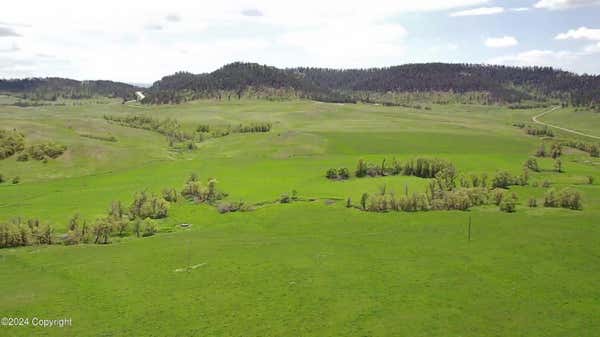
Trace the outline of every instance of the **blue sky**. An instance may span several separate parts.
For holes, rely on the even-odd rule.
[[[547,65],[579,73],[600,74],[600,0],[547,0],[507,1],[485,0],[431,0],[409,1],[374,0],[366,1],[351,0],[286,2],[273,0],[236,0],[213,2],[173,0],[160,2],[107,0],[87,4],[69,0],[43,1],[22,0],[3,5],[0,14],[0,78],[43,76],[57,76],[81,79],[105,79],[149,83],[175,71],[207,72],[233,61],[251,61],[282,67],[307,66],[342,68],[386,66],[418,62],[458,62],[518,65]]]

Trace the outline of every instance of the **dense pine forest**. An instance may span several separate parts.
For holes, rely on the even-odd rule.
[[[129,84],[104,80],[84,81],[79,81],[71,79],[51,77],[49,78],[4,79],[0,79],[0,93],[8,93],[19,96],[24,99],[41,100],[48,100],[53,101],[59,98],[72,99],[84,99],[98,96],[128,99],[133,99],[134,93],[138,88]]]
[[[400,104],[408,98],[400,93],[420,94],[432,93],[457,96],[453,99],[464,101],[466,96],[480,103],[519,103],[525,101],[544,101],[552,99],[576,106],[599,106],[600,76],[580,75],[547,67],[515,67],[492,65],[428,63],[424,64],[411,64],[382,68],[340,70],[319,68],[300,68],[280,69],[260,64],[239,62],[227,65],[211,73],[195,74],[180,72],[165,77],[152,85],[145,103],[177,103],[187,100],[208,97],[223,99],[239,98],[244,95],[266,98],[282,98],[292,96],[330,102],[356,102]]]
[[[146,96],[142,103],[153,104],[179,103],[202,98],[212,98],[228,100],[246,97],[280,100],[294,98],[303,98],[326,102],[354,103],[358,102],[421,107],[420,103],[450,103],[509,104],[515,107],[535,107],[549,102],[593,108],[600,111],[600,75],[580,75],[547,67],[513,67],[496,65],[435,63],[411,64],[381,68],[359,69],[293,68],[282,69],[265,65],[237,62],[226,65],[212,73],[194,74],[187,72],[179,72],[162,78],[145,91]],[[78,99],[100,96],[133,99],[134,91],[140,89],[132,85],[109,81],[81,81],[59,78],[30,78],[22,79],[0,80],[0,91],[33,100],[55,100],[59,98]]]

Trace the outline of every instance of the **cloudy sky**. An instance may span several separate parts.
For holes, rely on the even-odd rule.
[[[110,0],[88,2],[63,0],[47,1],[18,0],[0,4],[0,78],[43,76],[56,76],[80,79],[108,79],[131,82],[150,83],[176,71],[207,72],[233,61],[252,61],[281,67],[310,66],[342,68],[383,66],[420,62],[450,62],[493,63],[513,65],[548,65],[579,73],[600,74],[600,0],[425,0],[413,1],[391,0],[307,0],[290,2],[279,0],[164,1]]]

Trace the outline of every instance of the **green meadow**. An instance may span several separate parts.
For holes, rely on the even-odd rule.
[[[527,123],[544,109],[515,110],[499,106],[459,105],[430,105],[430,110],[362,104],[337,104],[308,101],[204,100],[177,105],[144,106],[103,100],[24,108],[12,107],[10,97],[0,97],[0,129],[16,129],[25,134],[27,144],[52,141],[68,146],[65,153],[52,161],[16,161],[16,155],[0,161],[0,173],[8,180],[0,185],[0,223],[17,217],[36,218],[52,224],[59,235],[66,232],[69,219],[77,213],[89,221],[105,215],[112,201],[119,200],[129,206],[136,191],[160,192],[164,188],[181,189],[190,173],[217,179],[219,188],[228,194],[225,200],[265,205],[248,212],[220,214],[215,207],[180,200],[171,204],[168,217],[159,221],[159,233],[148,238],[114,237],[111,244],[55,245],[0,249],[0,313],[6,317],[72,318],[72,327],[0,327],[1,336],[590,336],[600,336],[600,160],[576,149],[564,148],[562,157],[563,173],[555,172],[552,158],[537,158],[541,171],[529,173],[530,185],[509,187],[519,198],[515,213],[501,212],[496,205],[476,206],[467,211],[442,211],[373,213],[345,207],[348,197],[356,205],[364,192],[375,194],[384,187],[399,194],[425,191],[429,180],[404,175],[334,181],[324,178],[327,168],[347,167],[353,173],[360,158],[379,164],[383,159],[405,161],[420,156],[443,158],[453,163],[460,173],[493,175],[501,170],[521,175],[524,163],[544,142],[549,150],[553,140],[530,136],[512,123]],[[267,133],[238,133],[197,143],[196,150],[173,150],[163,134],[106,122],[104,115],[125,116],[133,114],[176,119],[190,132],[200,124],[221,125],[268,122],[273,126]],[[600,136],[600,120],[597,113],[564,108],[541,117],[543,121]],[[555,189],[572,187],[583,195],[583,210],[542,207],[545,180]],[[286,204],[273,202],[295,190],[302,200]],[[591,140],[556,131],[557,139]],[[537,198],[539,207],[527,207],[529,198]],[[9,181],[17,175],[21,181],[16,185]],[[88,136],[116,138],[114,142]]]

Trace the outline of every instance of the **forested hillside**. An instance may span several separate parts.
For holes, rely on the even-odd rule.
[[[324,101],[390,103],[394,101],[381,95],[393,93],[421,93],[425,92],[448,93],[459,95],[479,93],[476,97],[484,103],[516,103],[524,101],[542,101],[553,99],[576,106],[589,105],[598,106],[600,93],[600,76],[579,75],[547,67],[514,67],[491,65],[430,63],[424,64],[412,64],[383,68],[341,70],[337,69],[311,68],[299,68],[283,69],[251,63],[233,63],[207,74],[195,74],[180,72],[163,78],[151,87],[146,103],[177,103],[182,101],[204,97],[213,97],[224,98],[240,97],[247,91],[256,96],[294,96]]]
[[[123,99],[133,98],[134,92],[138,88],[129,84],[118,82],[100,80],[90,81],[79,81],[70,79],[49,77],[51,78],[2,79],[0,79],[0,93],[8,93],[28,99],[41,100],[55,100],[59,98],[76,99],[89,98],[97,96],[125,98]]]

